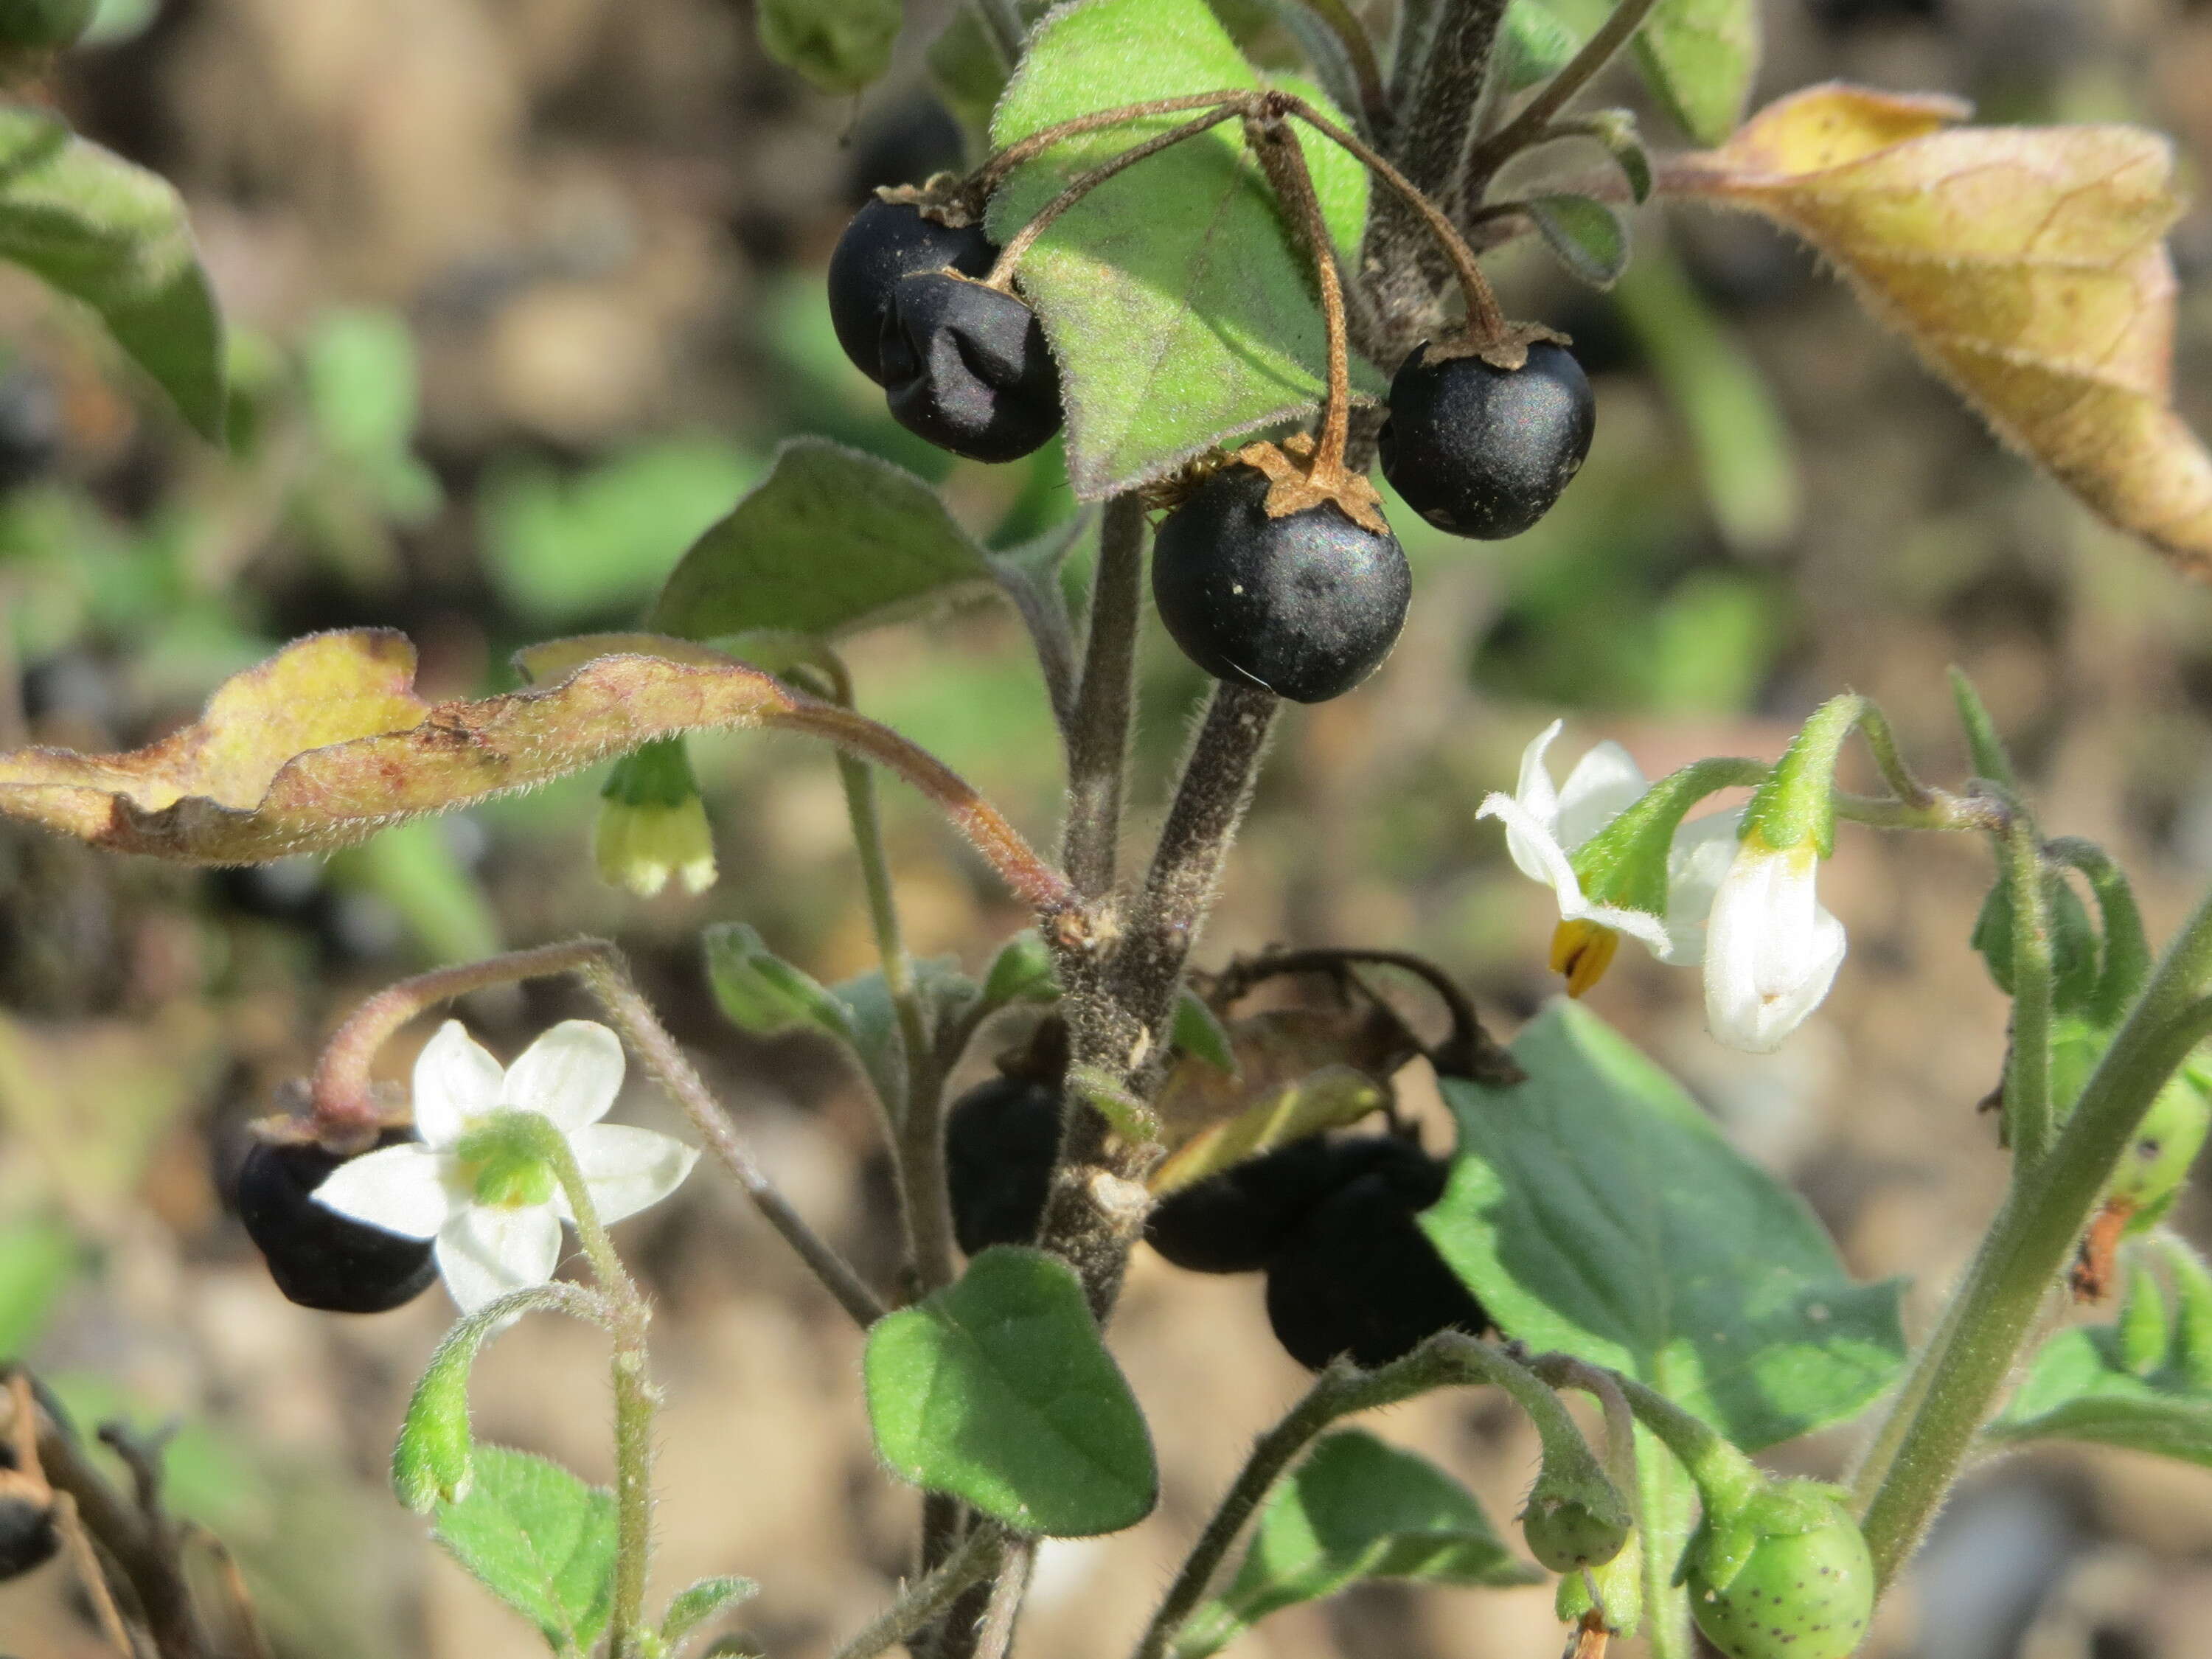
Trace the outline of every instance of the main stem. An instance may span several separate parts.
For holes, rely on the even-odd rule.
[[[2029,1166],[2015,1164],[2013,1188],[1932,1339],[1923,1349],[1856,1476],[1854,1488],[1879,1583],[1888,1584],[1913,1549],[1954,1480],[2034,1328],[2037,1315],[2094,1207],[2155,1097],[2191,1048],[2212,1030],[2212,1014],[2200,1000],[2212,973],[2212,899],[2207,899],[2175,939],[2127,1021],[2095,1069],[2048,1155]]]
[[[1111,892],[1115,879],[1128,749],[1135,706],[1135,656],[1143,605],[1145,513],[1133,491],[1109,500],[1103,517],[1082,673],[1068,737],[1068,792],[1062,863],[1078,896],[1087,901]]]
[[[2031,1170],[2047,1154],[2055,1129],[2051,1080],[2051,1031],[2055,991],[2055,965],[2050,900],[2041,840],[2033,817],[2018,801],[2013,801],[1997,848],[2012,909],[2012,1019],[2003,1091],[2005,1120],[2016,1168]]]

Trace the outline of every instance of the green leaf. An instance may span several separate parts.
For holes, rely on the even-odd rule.
[[[1524,1030],[1511,1049],[1529,1080],[1507,1090],[1449,1079],[1441,1085],[1459,1123],[1459,1149],[1445,1196],[1421,1218],[1442,1254],[1512,1337],[1539,1349],[1559,1349],[1640,1379],[1705,1419],[1752,1451],[1856,1413],[1892,1382],[1904,1358],[1895,1282],[1862,1286],[1846,1279],[1826,1237],[1801,1200],[1735,1151],[1680,1087],[1586,1009],[1558,1001]]]
[[[0,1229],[0,1362],[20,1358],[40,1333],[57,1299],[80,1266],[81,1254],[69,1230],[54,1221],[31,1218]]]
[[[2161,1291],[2139,1263],[2131,1270],[2126,1302],[2114,1324],[2075,1327],[2056,1334],[2038,1352],[2007,1411],[1984,1432],[1988,1439],[2010,1443],[2051,1439],[2087,1442],[2148,1452],[2212,1468],[2212,1376],[2208,1376],[2203,1349],[2209,1286],[2202,1266],[2171,1240],[2179,1304],[2179,1318],[2169,1322]]]
[[[0,107],[0,257],[21,265],[99,313],[118,345],[167,392],[191,426],[212,443],[222,441],[225,392],[222,324],[179,197],[165,179],[72,134],[62,121],[41,111]]]
[[[1021,264],[1022,288],[1038,309],[1062,372],[1070,480],[1079,498],[1094,499],[1157,478],[1214,443],[1311,410],[1322,395],[1324,337],[1310,260],[1289,232],[1234,122],[1154,157],[1103,185],[1054,223]],[[993,121],[994,141],[1001,145],[1057,122],[1115,104],[1258,84],[1258,78],[1202,0],[1092,0],[1056,10],[1041,26]],[[1179,112],[1069,141],[1018,173],[993,197],[989,227],[1002,242],[1077,173],[1188,118]],[[1362,167],[1305,128],[1299,129],[1323,212],[1340,249],[1356,250],[1364,221],[1368,184]],[[1362,368],[1363,385],[1382,384]]]
[[[1635,115],[1629,110],[1616,108],[1598,111],[1560,125],[1601,145],[1619,165],[1638,205],[1646,201],[1652,192],[1654,182],[1650,161],[1642,143]]]
[[[814,979],[769,951],[757,931],[745,923],[710,926],[703,935],[710,982],[722,1012],[739,1028],[757,1036],[773,1036],[792,1030],[815,1028],[851,1046],[857,1043],[854,1017],[843,1001]]]
[[[1041,1251],[999,1245],[980,1254],[956,1284],[878,1322],[870,1331],[864,1360],[866,1396],[878,1451],[899,1478],[932,1490],[947,1492],[1020,1529],[1054,1536],[1085,1536],[1120,1530],[1146,1517],[1158,1500],[1158,1473],[1147,1426],[1126,1381],[1105,1348],[1073,1268]]]
[[[943,605],[991,585],[993,574],[984,555],[924,482],[895,465],[818,439],[798,438],[779,447],[767,477],[726,515],[699,538],[670,575],[647,624],[655,631],[702,640],[767,629],[830,639]]]
[[[994,1010],[1018,1002],[1056,1000],[1061,994],[1051,954],[1036,932],[1026,929],[1003,945],[988,969],[981,993],[983,1003]]]
[[[2043,878],[2051,927],[2054,975],[2053,1006],[2060,1014],[2082,1012],[2095,995],[2100,963],[2098,935],[2081,897],[2063,873],[2051,870]],[[1969,945],[1981,956],[1993,981],[2009,997],[2013,993],[2015,913],[2009,878],[2002,872],[1984,901],[1970,936]]]
[[[904,1046],[894,1004],[881,971],[872,970],[830,987],[831,995],[843,1006],[850,1034],[848,1039],[883,1102],[895,1106],[905,1098],[907,1073]],[[965,1013],[980,994],[975,983],[962,971],[955,957],[915,958],[910,964],[915,993],[921,1005],[925,1029],[933,1038],[948,1023]]]
[[[750,1579],[737,1577],[714,1577],[697,1581],[672,1600],[661,1625],[659,1637],[672,1653],[698,1627],[732,1606],[757,1595],[758,1585]]]
[[[1186,987],[1178,996],[1170,1036],[1176,1048],[1235,1078],[1239,1069],[1230,1032],[1211,1007],[1194,991]]]
[[[540,1457],[496,1446],[484,1446],[477,1451],[477,1481],[465,1498],[438,1507],[435,1535],[461,1565],[501,1599],[536,1626],[555,1653],[586,1653],[604,1631],[611,1614],[617,1529],[615,1495]]]
[[[1659,0],[1635,38],[1636,57],[1645,79],[1686,132],[1700,143],[1712,147],[1727,140],[1741,120],[1760,58],[1761,32],[1757,0]]]
[[[1287,1606],[1333,1595],[1361,1578],[1393,1578],[1462,1587],[1510,1587],[1542,1582],[1545,1575],[1513,1557],[1494,1531],[1477,1501],[1459,1483],[1424,1458],[1393,1447],[1362,1430],[1334,1432],[1317,1442],[1309,1457],[1275,1490],[1261,1514],[1249,1549],[1226,1592],[1196,1612],[1174,1646],[1176,1659],[1195,1659],[1213,1653],[1261,1619]]]
[[[626,622],[653,596],[655,586],[762,473],[757,458],[714,438],[665,439],[617,456],[580,474],[565,477],[539,462],[508,464],[495,472],[478,497],[477,524],[489,573],[501,594],[524,616],[543,625],[562,626],[619,615]]]
[[[1549,247],[1571,275],[1595,288],[1608,289],[1628,266],[1629,236],[1625,221],[1610,205],[1589,197],[1569,193],[1538,195],[1516,204],[1533,222]]]
[[[860,93],[881,76],[889,66],[902,19],[901,0],[757,0],[757,21],[763,46],[772,58],[799,73],[820,92],[834,96]]]
[[[1582,45],[1582,36],[1541,0],[1510,0],[1497,45],[1498,72],[1506,92],[1522,92],[1549,78],[1565,66]]]

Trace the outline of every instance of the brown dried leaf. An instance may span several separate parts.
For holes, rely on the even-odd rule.
[[[0,811],[110,848],[199,864],[238,864],[359,842],[390,823],[545,781],[653,738],[687,730],[770,723],[793,713],[802,701],[769,676],[694,646],[636,635],[580,643],[588,656],[544,689],[432,705],[414,694],[415,652],[401,635],[380,629],[309,635],[219,687],[200,720],[151,745],[125,753],[94,757],[40,747],[0,754]]]
[[[1874,313],[1904,334],[2012,446],[2039,463],[2108,521],[2150,542],[2196,575],[2212,575],[2212,455],[2170,407],[2176,279],[2161,238],[2181,212],[2170,143],[2154,133],[2122,126],[1956,128],[1970,110],[1949,98],[1899,96],[1832,83],[1803,90],[1766,107],[1720,149],[1682,158],[1668,171],[1670,191],[1760,212],[1797,232],[1844,272]]]

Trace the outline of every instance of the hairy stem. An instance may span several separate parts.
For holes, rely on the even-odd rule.
[[[1088,901],[1110,893],[1115,884],[1128,750],[1135,707],[1135,656],[1143,607],[1145,513],[1134,492],[1113,497],[1103,514],[1080,684],[1068,737],[1068,794],[1062,863],[1078,896]]]
[[[975,14],[1006,70],[1012,70],[1019,64],[1028,30],[1020,13],[1018,0],[972,0]]]
[[[2034,1328],[2038,1312],[2154,1098],[2194,1045],[2212,1030],[2212,1005],[2202,1000],[2212,975],[2212,900],[2206,901],[2184,927],[2090,1078],[2048,1154],[2031,1165],[2015,1162],[2011,1190],[1931,1340],[1921,1351],[1852,1483],[1879,1583],[1887,1585],[1911,1553],[1955,1478]]]
[[[1594,1468],[1596,1461],[1564,1409],[1531,1369],[1498,1346],[1456,1332],[1431,1337],[1408,1355],[1368,1372],[1339,1358],[1321,1373],[1303,1400],[1261,1437],[1182,1566],[1134,1652],[1133,1659],[1167,1659],[1187,1620],[1198,1608],[1236,1543],[1281,1475],[1313,1440],[1341,1418],[1400,1402],[1444,1386],[1498,1384],[1534,1417],[1548,1444],[1571,1437]]]
[[[993,153],[961,186],[961,193],[976,203],[986,199],[1012,171],[1066,140],[1164,114],[1218,106],[1234,108],[1251,98],[1249,89],[1224,88],[1097,110],[1037,130]]]
[[[2012,908],[2012,1020],[2003,1088],[2005,1121],[2016,1166],[2030,1170],[2047,1154],[2054,1130],[2054,1109],[2051,1085],[2051,1027],[2054,1010],[2055,969],[2050,897],[2041,841],[2032,817],[2017,800],[2010,803],[2007,829],[1997,840],[1997,854]]]
[[[1299,137],[1285,118],[1246,115],[1246,138],[1263,167],[1288,219],[1304,244],[1314,265],[1326,340],[1326,386],[1322,426],[1311,465],[1312,477],[1321,481],[1341,476],[1348,437],[1351,397],[1346,316],[1343,285],[1331,234],[1319,202]]]
[[[974,1659],[1006,1659],[1011,1650],[1015,1630],[1036,1560],[1036,1540],[1021,1536],[1010,1541],[997,1573],[975,1646]]]
[[[1554,117],[1593,79],[1630,40],[1655,5],[1656,0],[1622,0],[1572,59],[1536,92],[1514,118],[1478,143],[1467,160],[1466,201],[1479,207],[1489,181],[1507,160],[1540,138]]]
[[[893,1606],[837,1650],[834,1659],[875,1659],[943,1614],[967,1588],[994,1571],[1006,1547],[1006,1534],[995,1523],[977,1524],[942,1565],[911,1585]]]

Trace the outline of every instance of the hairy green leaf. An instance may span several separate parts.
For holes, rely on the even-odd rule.
[[[799,437],[778,448],[768,476],[692,546],[670,575],[647,623],[654,630],[700,641],[764,630],[832,638],[933,608],[991,587],[994,577],[986,556],[924,482],[895,465],[821,440]]]
[[[1609,288],[1627,267],[1629,254],[1628,228],[1620,216],[1605,203],[1579,194],[1560,193],[1536,196],[1519,204],[1562,264],[1577,279],[1600,289]]]
[[[617,1506],[611,1491],[590,1486],[548,1460],[505,1448],[484,1445],[476,1451],[476,1482],[465,1498],[438,1506],[435,1535],[459,1562],[495,1595],[537,1626],[553,1651],[563,1655],[587,1653],[610,1619],[617,1539]]]
[[[1861,1285],[1846,1279],[1827,1237],[1800,1200],[1734,1150],[1680,1087],[1586,1009],[1560,1001],[1525,1028],[1511,1050],[1529,1079],[1504,1090],[1454,1079],[1441,1085],[1459,1122],[1459,1149],[1445,1196],[1421,1218],[1442,1254],[1510,1336],[1540,1349],[1560,1349],[1642,1380],[1713,1423],[1746,1449],[1757,1449],[1854,1414],[1890,1383],[1904,1359],[1896,1283]]]
[[[1659,0],[1634,40],[1636,58],[1646,80],[1685,131],[1702,144],[1718,144],[1729,137],[1741,120],[1761,54],[1761,29],[1757,0]]]
[[[751,1579],[738,1577],[715,1577],[697,1581],[673,1598],[662,1621],[659,1636],[672,1652],[702,1625],[732,1606],[757,1595],[758,1585]]]
[[[1041,1251],[1000,1245],[981,1253],[955,1285],[878,1322],[870,1331],[865,1361],[866,1391],[878,1452],[900,1479],[950,1493],[1023,1530],[1055,1536],[1084,1536],[1120,1530],[1146,1517],[1157,1501],[1158,1477],[1149,1434],[1136,1401],[1103,1342],[1073,1268]]]
[[[830,987],[830,994],[844,1008],[851,1044],[884,1103],[895,1104],[904,1100],[907,1073],[905,1048],[895,1005],[881,971],[872,970]],[[933,1037],[946,1024],[965,1013],[981,993],[952,957],[915,958],[910,964],[915,995],[921,1005],[924,1028]]]
[[[225,393],[222,324],[180,198],[167,181],[72,133],[56,116],[27,107],[0,107],[0,257],[21,265],[99,313],[116,342],[167,392],[193,428],[214,443],[222,440]]]
[[[1334,1595],[1359,1579],[1391,1578],[1462,1587],[1510,1587],[1541,1582],[1545,1575],[1511,1556],[1471,1493],[1430,1462],[1357,1429],[1322,1437],[1304,1462],[1280,1484],[1262,1510],[1246,1556],[1225,1592],[1198,1610],[1175,1644],[1176,1659],[1204,1659],[1261,1619],[1287,1606]]]
[[[1324,337],[1310,258],[1287,228],[1235,122],[1142,162],[1092,192],[1045,234],[1021,265],[1021,284],[1039,311],[1062,371],[1070,477],[1079,498],[1093,499],[1158,477],[1212,444],[1311,410],[1322,394]],[[1258,78],[1202,0],[1091,0],[1057,10],[1042,24],[994,119],[993,139],[1002,145],[1061,120],[1118,104],[1258,84]],[[1002,243],[1076,174],[1189,118],[1179,112],[1069,141],[1018,173],[994,196],[989,225]],[[1340,249],[1356,249],[1366,214],[1365,171],[1334,146],[1299,128],[1326,220]]]

